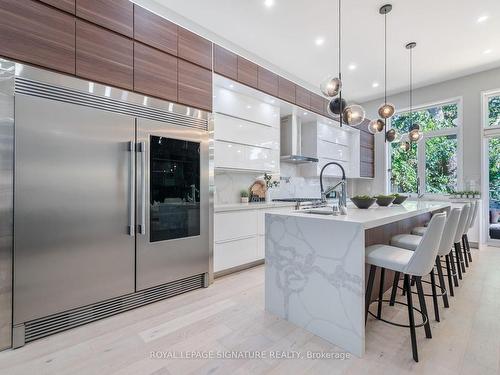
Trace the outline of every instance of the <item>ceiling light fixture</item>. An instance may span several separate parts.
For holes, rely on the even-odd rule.
[[[490,54],[492,51],[492,49],[487,49],[483,51],[483,54]]]
[[[273,4],[275,3],[274,0],[265,0],[264,3],[265,6],[269,8],[275,5]]]
[[[483,15],[479,17],[478,16],[477,23],[482,23],[486,21],[487,19],[488,21],[489,16],[485,15]]]
[[[379,83],[378,82],[374,82],[372,85],[373,88],[375,88],[379,87]]]
[[[412,109],[413,89],[413,84],[412,80],[413,72],[413,49],[417,46],[416,42],[411,42],[406,44],[405,48],[409,50],[410,54],[409,75],[409,101],[410,106],[409,113],[409,117],[411,125],[410,126],[408,135],[410,142],[419,142],[423,138],[423,134],[418,123],[412,123],[413,107]]]
[[[331,76],[321,83],[320,88],[325,95],[331,97],[339,96],[331,100],[328,106],[328,111],[330,115],[339,115],[339,124],[341,128],[344,122],[352,126],[356,126],[362,123],[365,119],[365,110],[359,105],[355,104],[347,105],[346,101],[342,98],[342,82],[341,78],[342,58],[342,4],[341,0],[338,0],[338,70],[339,68],[338,77],[331,77]],[[349,67],[354,66],[352,63]]]
[[[325,39],[321,37],[317,37],[319,38],[316,38],[315,43],[317,46],[321,46],[325,43]]]
[[[355,70],[357,67],[357,65],[355,64],[350,64],[348,67],[349,70]]]

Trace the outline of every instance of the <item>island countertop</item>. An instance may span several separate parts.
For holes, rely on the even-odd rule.
[[[265,229],[265,306],[267,311],[287,320],[360,357],[365,353],[365,246],[375,243],[389,244],[392,236],[402,233],[410,233],[413,227],[422,225],[429,220],[433,212],[448,210],[451,206],[451,202],[412,200],[400,205],[385,207],[374,206],[368,209],[359,209],[349,205],[347,215],[325,215],[313,210],[293,211],[286,213],[266,213]],[[330,211],[331,207],[322,208],[319,212]]]
[[[352,203],[348,204],[348,211],[347,215],[327,215],[314,212],[326,212],[331,211],[331,207],[326,207],[317,209],[298,211],[294,211],[282,213],[276,213],[276,215],[282,215],[315,219],[338,221],[361,224],[364,229],[368,229],[405,219],[421,214],[444,209],[451,206],[451,202],[431,201],[425,201],[409,200],[400,205],[394,205],[387,207],[380,207],[375,204],[371,207],[367,209],[360,209],[356,207]]]

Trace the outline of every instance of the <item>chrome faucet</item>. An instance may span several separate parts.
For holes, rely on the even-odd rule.
[[[338,196],[339,202],[339,208],[341,216],[347,214],[347,208],[346,185],[346,180],[345,171],[342,165],[336,162],[330,162],[325,164],[321,170],[320,175],[321,202],[326,203],[326,196],[330,193],[336,190],[339,185],[341,186],[341,191]],[[325,168],[331,165],[337,165],[341,169],[342,173],[342,177],[341,181],[337,184],[328,188],[325,192],[323,185],[323,175]]]

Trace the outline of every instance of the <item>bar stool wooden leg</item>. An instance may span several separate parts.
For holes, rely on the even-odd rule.
[[[382,306],[382,302],[384,290],[385,272],[385,268],[381,268],[380,281],[379,291],[378,298],[378,304],[377,315],[377,319],[379,319],[381,318]]]
[[[458,275],[458,277],[461,281],[462,279],[462,272],[465,272],[465,267],[463,263],[461,261],[461,252],[459,248],[459,243],[455,243],[454,245],[455,251],[455,259],[457,267]]]
[[[407,302],[409,321],[411,341],[412,347],[413,359],[418,363],[418,353],[416,337],[415,326],[414,313],[413,309],[412,296],[410,284],[410,276],[406,274],[404,276],[404,289],[406,290]]]
[[[368,311],[371,299],[371,295],[372,293],[375,275],[376,269],[377,267],[371,264],[370,269],[369,275],[365,297],[365,326],[367,319],[368,315]]]
[[[465,234],[465,239],[467,251],[468,259],[469,257],[469,262],[472,262],[471,250],[470,245],[468,238],[468,236],[469,235]]]
[[[440,322],[439,310],[437,294],[436,288],[436,284],[434,270],[432,270],[430,274],[431,280],[432,295],[435,318],[436,321]]]
[[[467,249],[465,241],[465,235],[463,235],[462,238],[462,243],[461,247],[463,255],[463,258],[465,262],[465,266],[468,268],[469,267],[469,263],[467,253]]]
[[[392,288],[390,302],[390,306],[394,306],[395,299],[399,282],[400,276],[400,272],[395,272],[395,274]]]
[[[441,261],[439,255],[436,259],[436,264],[438,275],[439,283],[441,287],[442,297],[445,308],[449,308],[448,294],[448,290],[445,285],[445,281],[442,268]],[[451,282],[451,276],[448,281]],[[443,292],[443,289],[447,291]]]
[[[451,268],[453,275],[454,283],[455,287],[457,287],[459,286],[457,272],[455,265],[455,261],[453,259],[453,253],[451,250],[450,252],[447,257],[448,257],[449,263],[451,264]]]
[[[432,338],[432,336],[431,329],[426,306],[425,298],[421,281],[421,277],[414,277],[416,282],[417,292],[419,298],[420,308],[423,314],[427,317],[427,321],[425,325],[424,326],[425,333],[427,338]]]

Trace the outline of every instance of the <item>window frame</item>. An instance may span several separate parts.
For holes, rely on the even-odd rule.
[[[482,129],[486,132],[491,131],[489,132],[493,132],[496,130],[500,130],[500,124],[495,126],[488,126],[489,120],[489,113],[488,102],[490,97],[494,97],[496,96],[500,97],[500,89],[493,90],[484,91],[481,93],[482,125]]]
[[[420,111],[436,107],[440,107],[451,104],[457,104],[457,126],[453,128],[447,128],[423,133],[423,139],[417,145],[417,174],[420,184],[420,190],[423,194],[435,197],[444,197],[448,194],[444,193],[430,193],[426,191],[426,175],[425,171],[426,155],[426,140],[436,137],[455,135],[457,138],[457,190],[463,189],[463,139],[462,135],[463,131],[463,97],[460,96],[412,107],[413,112]],[[386,143],[385,147],[386,157],[385,179],[386,183],[386,192],[392,193],[390,176],[392,155],[390,143]],[[406,107],[396,111],[395,115],[402,114],[409,112],[410,108]],[[392,128],[392,118],[387,121],[388,127],[387,131]],[[408,193],[409,196],[416,196],[416,193]]]

